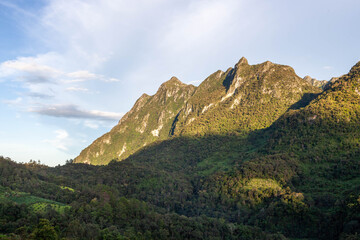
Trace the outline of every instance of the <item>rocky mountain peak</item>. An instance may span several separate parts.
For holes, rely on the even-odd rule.
[[[235,68],[239,68],[237,67],[244,65],[248,65],[248,60],[244,57],[242,57],[235,66]]]
[[[171,87],[170,88],[175,86],[178,87],[176,86],[186,85],[186,84],[181,82],[177,77],[174,76],[172,77],[167,81],[162,84],[161,84],[160,88],[163,87],[167,88]]]
[[[303,79],[308,82],[310,82],[314,79],[310,77],[311,76],[306,75]]]
[[[167,81],[160,85],[159,89],[158,90],[154,96],[155,98],[152,100],[159,100],[160,97],[161,99],[163,95],[167,96],[168,94],[168,97],[175,94],[183,88],[187,86],[187,84],[182,83],[179,79],[173,76]],[[164,101],[167,99],[163,99],[160,101]]]
[[[181,82],[178,78],[174,77],[171,78],[171,79],[167,81],[162,84],[161,85],[155,95],[153,96],[152,101],[159,102],[163,104],[169,104],[168,99],[172,97],[175,102],[180,98],[181,99],[185,97],[185,96],[189,96],[195,91],[196,87],[192,85],[188,85],[184,83]]]
[[[358,62],[351,68],[350,73],[355,74],[360,74],[360,61]]]

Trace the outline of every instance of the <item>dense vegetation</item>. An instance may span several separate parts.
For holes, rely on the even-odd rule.
[[[121,162],[114,159],[108,165],[96,166],[69,162],[63,166],[49,168],[38,163],[18,164],[6,158],[0,158],[0,239],[196,239],[360,239],[360,61],[349,73],[327,87],[323,93],[300,99],[281,116],[273,121],[269,127],[260,127],[247,133],[239,132],[176,135],[164,141],[156,141],[139,150]]]

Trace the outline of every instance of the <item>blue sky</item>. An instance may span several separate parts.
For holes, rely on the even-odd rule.
[[[277,0],[173,0],[132,0],[0,0],[0,154],[18,161],[40,160],[44,163],[53,166],[75,157],[95,139],[111,129],[142,93],[154,94],[161,83],[175,76],[185,83],[198,84],[214,71],[231,67],[244,55],[251,65],[268,60],[292,66],[300,77],[308,75],[321,80],[326,80],[346,73],[360,58],[360,1],[356,0],[305,0],[299,1]]]

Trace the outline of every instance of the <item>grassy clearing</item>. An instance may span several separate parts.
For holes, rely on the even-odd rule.
[[[38,203],[33,204],[29,207],[36,213],[44,213],[50,208],[51,208],[57,212],[63,214],[65,211],[65,209],[69,209],[70,207],[63,204],[55,203],[40,202]]]
[[[259,190],[269,189],[274,190],[280,190],[282,189],[280,185],[275,181],[271,179],[266,179],[254,178],[250,180],[244,187],[245,190],[254,190],[252,189]]]
[[[60,213],[64,213],[65,209],[71,207],[62,203],[43,198],[34,196],[28,193],[22,192],[13,191],[9,189],[2,187],[0,187],[0,202],[13,202],[20,205],[20,204],[24,204],[29,206],[35,213],[45,213],[47,209],[51,208]]]

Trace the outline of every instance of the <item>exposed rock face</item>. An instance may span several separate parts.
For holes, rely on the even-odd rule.
[[[318,80],[314,78],[312,78],[309,76],[305,76],[303,79],[308,82],[312,85],[319,88],[323,89],[325,88],[328,83],[329,85],[329,81],[323,80]]]
[[[288,66],[275,64],[268,61],[264,63],[255,65],[249,65],[247,60],[243,56],[234,68],[230,68],[225,72],[220,70],[212,74],[197,87],[184,84],[174,77],[161,85],[155,95],[151,96],[144,94],[137,100],[133,107],[119,122],[112,130],[95,141],[76,158],[74,162],[85,162],[93,164],[106,164],[113,159],[122,160],[146,145],[158,140],[163,140],[172,136],[183,135],[228,134],[245,134],[251,130],[264,128],[269,126],[293,105],[301,100],[304,96],[322,91],[309,82],[297,76],[292,68]]]

